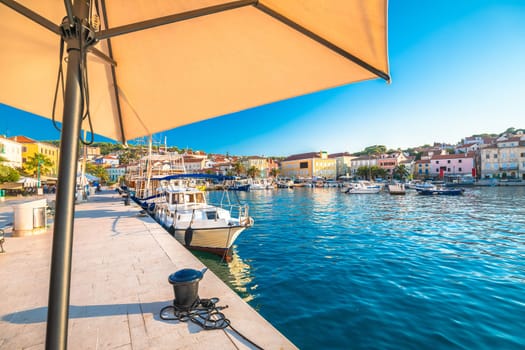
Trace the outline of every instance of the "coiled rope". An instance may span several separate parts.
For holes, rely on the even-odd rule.
[[[181,308],[176,305],[176,303],[163,307],[160,311],[160,317],[162,320],[186,322],[189,321],[199,326],[204,330],[210,330],[230,328],[242,338],[252,345],[257,349],[263,350],[264,349],[246,337],[233,327],[229,319],[220,311],[228,307],[229,306],[217,306],[218,298],[203,299],[197,298],[191,306],[190,308]]]

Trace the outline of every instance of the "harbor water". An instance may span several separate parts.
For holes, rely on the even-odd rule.
[[[471,187],[461,196],[422,196],[412,193],[402,196],[392,196],[386,193],[362,195],[347,195],[334,188],[303,188],[245,192],[238,193],[241,200],[248,203],[256,224],[243,233],[236,242],[233,261],[229,264],[203,254],[196,254],[270,322],[301,349],[510,349],[525,348],[525,202],[525,187]],[[210,193],[211,199],[219,194]]]

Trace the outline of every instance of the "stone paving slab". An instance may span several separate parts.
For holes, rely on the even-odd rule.
[[[202,269],[204,265],[149,217],[140,216],[138,207],[134,205],[126,206],[114,192],[104,192],[91,197],[88,202],[77,204],[76,209],[68,336],[68,347],[72,349],[250,349],[255,348],[230,329],[205,331],[193,323],[160,320],[159,312],[162,307],[170,304],[174,296],[172,287],[167,280],[170,274],[182,268]],[[51,227],[45,234],[23,237],[6,237],[6,252],[0,255],[0,349],[41,349],[45,347],[45,341],[52,231]],[[223,312],[237,330],[264,349],[295,349],[296,347],[216,276],[208,270],[199,285],[199,295],[204,298],[215,297],[221,298],[218,305],[229,305]],[[9,221],[9,202],[0,205],[0,221]]]

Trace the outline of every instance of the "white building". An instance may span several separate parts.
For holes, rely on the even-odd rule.
[[[1,163],[1,164],[15,168],[19,168],[22,167],[22,144],[12,140],[4,138],[5,137],[0,137],[0,155],[5,161]]]
[[[351,169],[350,167],[351,176],[356,176],[357,172],[360,167],[369,167],[376,166],[378,165],[378,161],[376,157],[369,156],[367,155],[363,155],[365,156],[360,156],[351,160]]]
[[[187,173],[199,173],[205,168],[206,160],[205,158],[200,158],[184,156],[184,163],[185,169]]]

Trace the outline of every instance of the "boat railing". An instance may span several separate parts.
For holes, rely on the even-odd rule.
[[[240,224],[243,224],[249,220],[249,206],[246,204],[230,204],[226,205],[223,205],[222,208],[229,211],[230,215],[231,218],[238,219]]]

